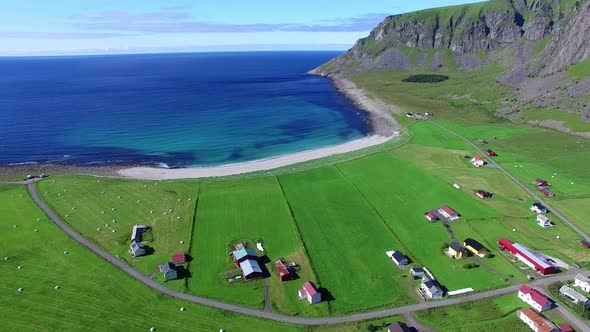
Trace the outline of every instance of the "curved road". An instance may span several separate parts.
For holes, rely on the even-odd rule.
[[[91,242],[75,231],[41,200],[36,190],[34,183],[26,183],[27,190],[34,201],[49,217],[58,227],[73,239],[116,267],[147,286],[161,293],[180,299],[211,307],[269,320],[287,323],[312,326],[353,322],[399,315],[407,315],[416,311],[468,302],[480,299],[502,295],[516,292],[521,285],[515,285],[508,287],[451,299],[420,303],[401,307],[361,313],[338,317],[310,318],[284,315],[240,306],[175,291],[160,284],[151,279]],[[557,281],[571,280],[580,271],[571,270],[566,273],[561,273],[555,276],[541,279],[534,281],[529,285],[542,287]]]
[[[551,213],[560,219],[571,228],[579,235],[585,240],[590,241],[590,237],[573,223],[560,213],[554,208],[545,201],[532,190],[526,186],[521,182],[514,176],[501,166],[492,158],[488,157],[486,153],[479,147],[470,140],[459,134],[435,122],[430,122],[435,125],[460,138],[466,142],[471,146],[476,149],[487,162],[493,167],[498,169],[519,186],[524,190],[537,201],[544,205]]]

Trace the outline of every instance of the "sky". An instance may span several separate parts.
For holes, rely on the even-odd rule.
[[[477,0],[344,0],[298,0],[294,1],[268,0],[221,0],[213,1],[191,0],[29,0],[1,0],[0,21],[0,55],[34,55],[89,54],[206,51],[301,50],[344,50],[350,48],[356,40],[367,35],[371,29],[387,16],[421,9],[472,2]]]

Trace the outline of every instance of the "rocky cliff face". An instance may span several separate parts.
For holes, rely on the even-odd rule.
[[[474,4],[433,9],[388,17],[373,30],[368,37],[359,40],[348,52],[325,65],[317,72],[359,71],[381,69],[407,69],[413,66],[430,67],[434,70],[443,66],[442,60],[437,58],[436,52],[443,51],[452,53],[460,68],[467,70],[473,67],[460,63],[464,61],[473,64],[478,53],[490,51],[522,41],[537,41],[547,38],[553,38],[541,56],[550,61],[544,66],[538,66],[538,72],[552,72],[563,68],[563,64],[574,63],[588,56],[590,35],[590,17],[588,11],[588,3],[571,0],[492,0],[486,2]],[[419,49],[424,55],[414,55],[410,61],[408,54]]]

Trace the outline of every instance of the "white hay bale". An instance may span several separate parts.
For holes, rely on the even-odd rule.
[[[182,200],[180,198],[176,200],[179,202]]]
[[[21,292],[25,289],[22,288],[18,288],[18,292]]]
[[[65,216],[66,218],[69,217],[69,214],[66,214]]]
[[[184,244],[184,241],[182,240],[181,239],[180,244]]]
[[[556,239],[560,239],[560,238],[559,234],[557,237],[556,235]]]
[[[105,213],[104,209],[102,212],[101,210],[101,214],[104,214]]]
[[[110,227],[110,225],[109,224],[105,224],[105,227]]]
[[[172,211],[173,213],[173,209],[169,209],[170,214]]]
[[[516,232],[516,229],[514,228],[511,230],[514,232]]]
[[[140,203],[140,200],[135,201],[138,203]]]
[[[117,231],[113,229],[112,232],[113,233],[115,233]]]
[[[37,217],[36,221],[40,221],[42,219],[38,218]]]
[[[60,287],[61,286],[57,285],[55,286],[54,287],[55,291],[56,290],[60,289]]]
[[[573,183],[575,182],[571,182],[571,185],[575,184]]]
[[[152,210],[150,210],[150,214],[153,214],[155,212]]]
[[[116,209],[114,207],[110,210],[115,211]]]
[[[13,225],[13,228],[17,228],[18,226],[17,225]]]
[[[182,218],[179,216],[178,215],[177,220],[180,220]]]
[[[97,227],[97,231],[101,231],[101,230],[100,226],[98,229]]]
[[[154,327],[152,327],[148,330],[151,332],[155,332],[156,330],[156,328]]]
[[[4,258],[5,262],[7,260],[9,260],[9,258],[10,257],[6,256]]]
[[[182,312],[184,312],[186,309],[187,308],[181,307],[180,310]]]
[[[36,229],[35,228],[34,232],[38,232],[40,230]]]
[[[120,197],[122,196],[117,196],[118,199],[122,198]]]
[[[165,215],[167,215],[167,212],[162,213]]]
[[[67,251],[62,252],[66,255],[70,252]]]
[[[144,188],[147,188],[147,185],[144,185]]]
[[[76,210],[76,208],[74,207],[72,207],[72,210]]]
[[[19,270],[23,268],[24,267],[20,265],[16,267],[18,268],[17,269]]]
[[[97,182],[100,182],[100,180],[97,180]]]
[[[191,201],[191,198],[188,198],[188,201]]]

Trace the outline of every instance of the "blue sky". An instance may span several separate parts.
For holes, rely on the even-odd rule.
[[[18,0],[3,1],[0,19],[0,55],[82,54],[193,51],[241,50],[328,49],[345,50],[359,38],[363,37],[386,16],[427,8],[473,2],[475,0],[415,0],[411,1],[393,0],[341,0],[337,1],[307,0],[288,1],[274,0],[227,0],[209,1],[169,0],[165,1],[147,0]]]

